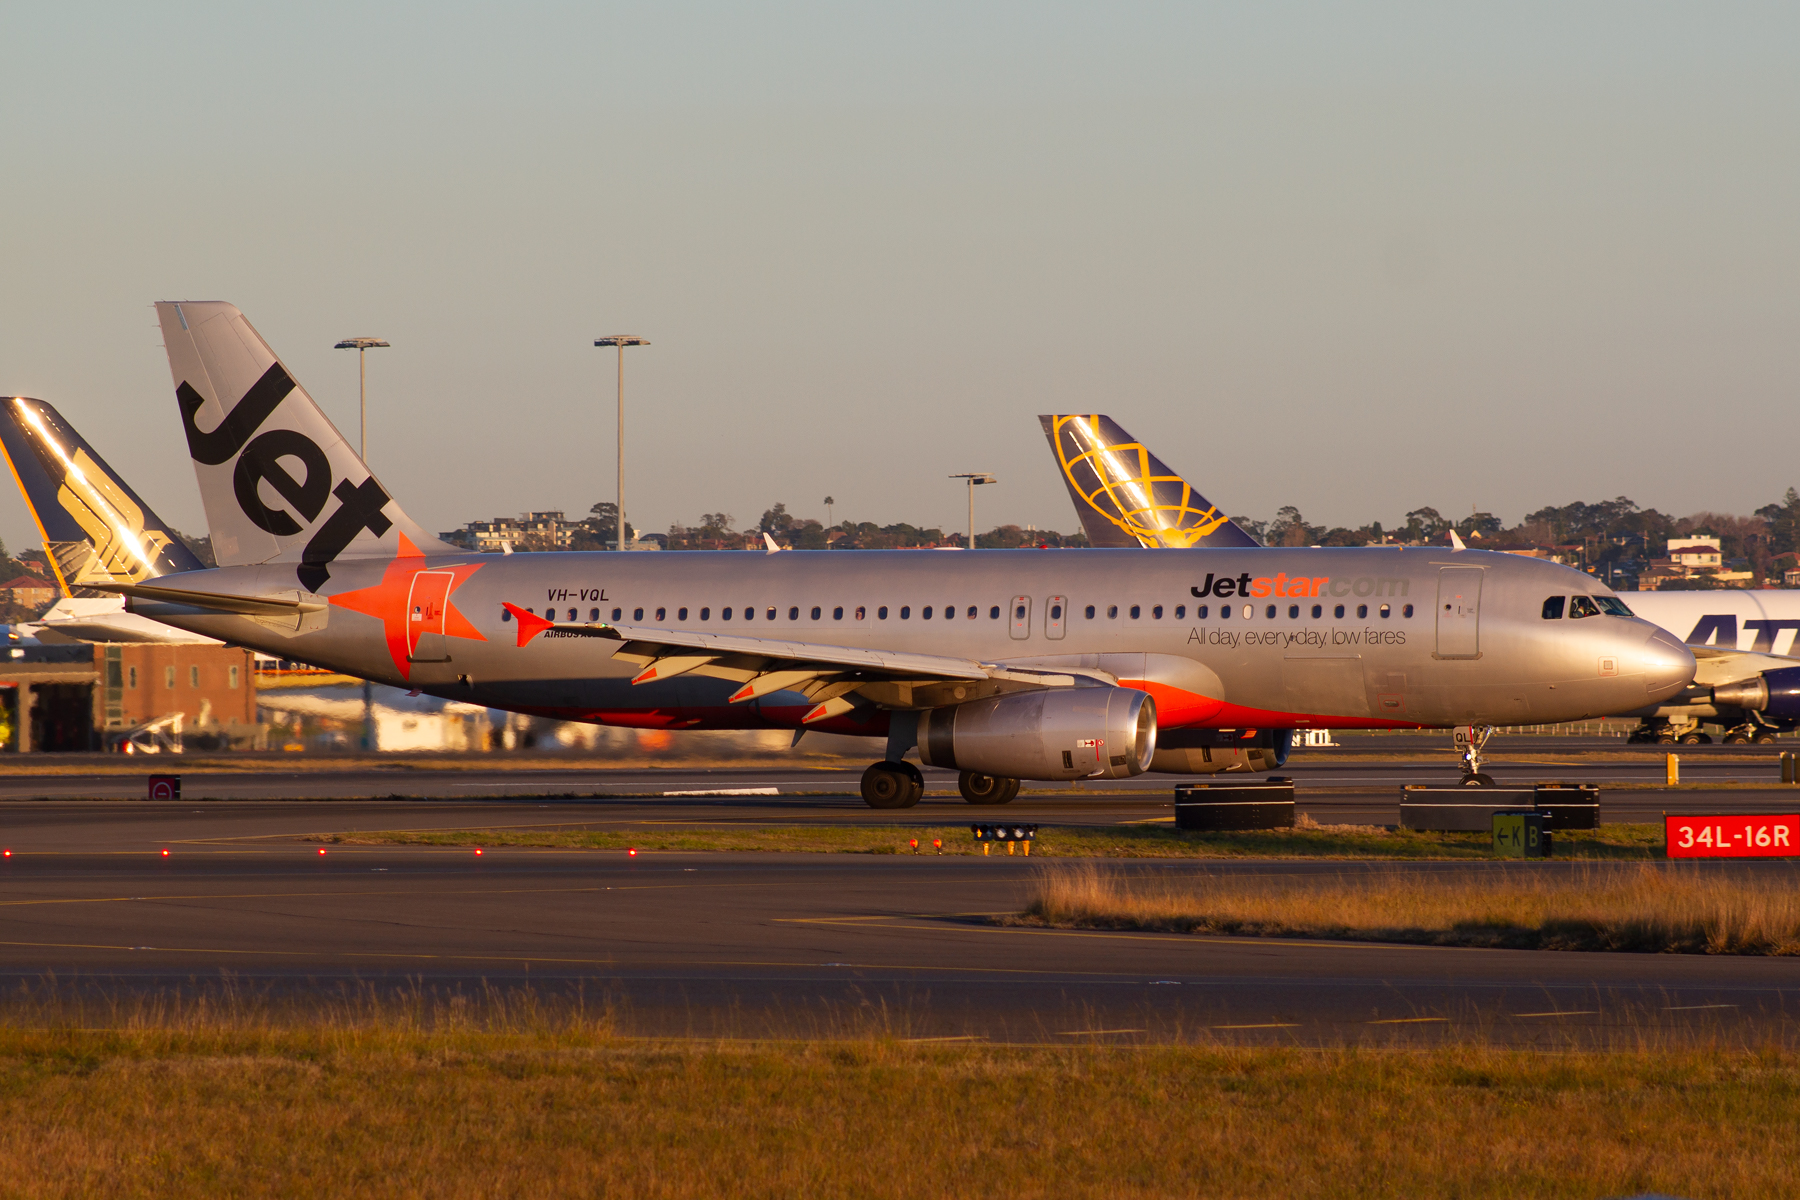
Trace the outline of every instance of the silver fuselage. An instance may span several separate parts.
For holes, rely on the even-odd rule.
[[[930,653],[990,663],[1088,667],[1153,694],[1162,728],[1409,727],[1566,721],[1637,708],[1682,691],[1695,667],[1688,650],[1650,623],[1627,616],[1547,623],[1539,616],[1545,596],[1606,590],[1569,568],[1509,555],[1434,549],[1342,549],[974,551],[466,555],[382,560],[340,558],[332,567],[325,610],[296,632],[280,623],[137,600],[131,610],[188,630],[383,682],[500,708],[599,723],[656,728],[795,727],[810,704],[792,692],[732,705],[732,682],[693,675],[633,686],[637,666],[612,659],[617,641],[539,637],[521,645],[503,602],[566,621],[727,633],[819,645]],[[158,582],[191,591],[249,596],[296,594],[294,563],[167,575]],[[407,626],[419,571],[455,574],[443,637],[421,644]],[[884,731],[894,695],[884,691],[877,703],[815,728],[874,735]]]

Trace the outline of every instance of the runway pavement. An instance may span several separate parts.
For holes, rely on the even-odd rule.
[[[310,1000],[362,989],[474,994],[489,985],[613,1006],[625,1032],[685,1035],[816,1035],[878,1031],[906,1037],[1054,1041],[1213,1038],[1310,1042],[1419,1040],[1475,1036],[1523,1044],[1791,1036],[1800,1012],[1800,962],[1782,959],[1524,952],[1002,928],[988,918],[1018,909],[1037,864],[1022,859],[780,854],[654,854],[631,859],[618,852],[332,846],[324,856],[294,835],[334,828],[707,819],[749,802],[853,813],[860,804],[822,797],[692,798],[662,801],[184,803],[36,802],[0,804],[0,834],[13,855],[0,859],[0,984],[107,997],[218,989]],[[1358,863],[1157,863],[1168,871],[1348,872]],[[1380,868],[1432,872],[1519,869],[1498,864],[1385,864]],[[905,816],[941,820],[967,817],[966,805],[929,802]],[[1731,868],[1793,874],[1790,864]]]

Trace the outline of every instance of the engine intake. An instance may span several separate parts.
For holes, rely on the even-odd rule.
[[[919,714],[918,743],[922,762],[930,766],[973,771],[1006,779],[1064,780],[1094,776],[1124,778],[1143,773],[1156,754],[1157,728],[1154,700],[1145,692],[1121,687],[1099,686],[1014,693]]]
[[[1768,717],[1784,720],[1800,720],[1800,668],[1783,668],[1761,673],[1755,677],[1719,686],[1713,689],[1714,705],[1759,712]]]

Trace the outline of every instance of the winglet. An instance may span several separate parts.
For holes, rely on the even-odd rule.
[[[1462,541],[1454,528],[1449,530],[1449,538],[1455,551],[1462,551],[1466,549],[1466,545]]]
[[[554,626],[554,621],[521,609],[510,603],[503,602],[503,608],[511,614],[519,626],[517,645],[522,648],[539,633]]]

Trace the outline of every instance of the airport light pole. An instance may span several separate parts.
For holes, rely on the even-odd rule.
[[[594,343],[595,347],[616,347],[618,355],[617,382],[617,457],[616,494],[617,548],[622,552],[625,548],[625,532],[626,520],[623,499],[623,349],[629,346],[648,346],[650,342],[634,335],[613,335],[596,339]]]
[[[973,512],[973,488],[977,486],[996,483],[997,479],[989,473],[965,473],[948,476],[952,478],[960,478],[967,481],[968,514],[968,540],[966,548],[975,549],[975,524]]]
[[[356,349],[359,356],[359,456],[366,462],[366,351],[371,348],[388,348],[391,344],[382,339],[370,337],[354,337],[342,340],[333,347],[339,349]],[[367,751],[376,749],[377,738],[373,713],[372,683],[365,679],[362,686],[363,710],[363,725],[360,748]]]
[[[359,443],[359,455],[366,461],[366,350],[372,348],[387,348],[391,344],[384,340],[370,337],[355,337],[342,340],[333,347],[339,349],[356,349],[359,354],[359,410],[360,420]]]

